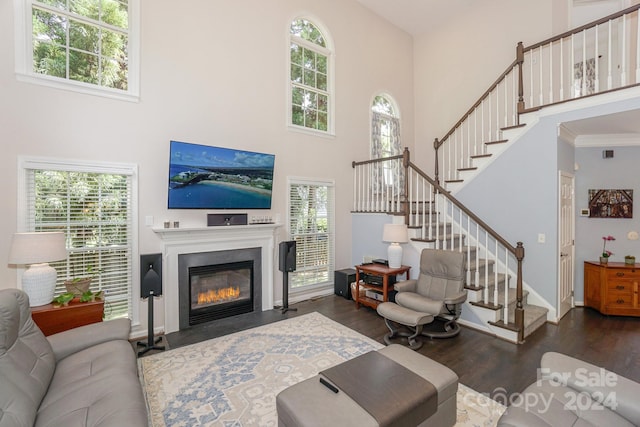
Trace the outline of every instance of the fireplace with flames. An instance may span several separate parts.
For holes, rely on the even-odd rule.
[[[191,299],[190,303],[189,324],[192,325],[229,316],[251,312],[253,308],[252,293],[252,279],[253,261],[248,261],[233,263],[194,267],[189,268],[190,292]]]
[[[179,262],[180,326],[184,328],[210,321],[251,312],[260,309],[260,280],[256,270],[260,270],[260,249],[255,250],[237,250],[180,255]]]

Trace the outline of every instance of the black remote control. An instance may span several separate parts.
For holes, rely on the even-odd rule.
[[[324,379],[325,378],[320,377],[320,383],[321,383],[335,393],[339,393],[339,389]]]

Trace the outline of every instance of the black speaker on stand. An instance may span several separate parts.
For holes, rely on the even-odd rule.
[[[161,337],[154,338],[154,297],[162,295],[162,254],[148,254],[140,256],[140,270],[141,298],[148,298],[148,334],[146,343],[141,341],[137,342],[137,346],[144,347],[138,352],[138,356],[142,355],[151,350],[164,350],[165,346],[155,345],[161,341]]]
[[[283,314],[289,311],[297,311],[297,308],[288,308],[288,273],[296,270],[296,241],[284,241],[279,243],[279,270],[283,272],[283,302],[281,310]]]

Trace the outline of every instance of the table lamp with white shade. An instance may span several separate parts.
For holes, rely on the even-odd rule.
[[[65,242],[65,234],[61,232],[31,232],[29,233],[15,233],[13,239],[9,256],[9,264],[29,265],[28,269],[22,275],[22,289],[29,297],[31,307],[49,304],[53,299],[56,285],[57,271],[47,263],[67,258],[67,254]]]
[[[391,268],[399,268],[402,264],[402,254],[403,250],[399,243],[404,243],[408,242],[408,230],[405,224],[384,224],[383,233],[383,241],[390,243],[388,250],[388,266]]]

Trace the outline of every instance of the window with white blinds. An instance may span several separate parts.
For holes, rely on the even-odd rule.
[[[289,274],[289,286],[293,292],[312,287],[330,284],[333,280],[335,235],[334,216],[334,182],[322,182],[289,178],[289,191],[288,226],[291,239],[296,241],[296,271]]]
[[[67,162],[52,162],[24,161],[22,169],[24,182],[22,194],[24,211],[24,231],[63,231],[66,236],[67,258],[62,261],[50,263],[58,272],[56,294],[67,292],[63,281],[74,278],[93,276],[90,288],[94,292],[105,291],[105,319],[124,317],[133,319],[132,300],[132,286],[134,227],[134,187],[135,167],[124,167],[74,164]]]

